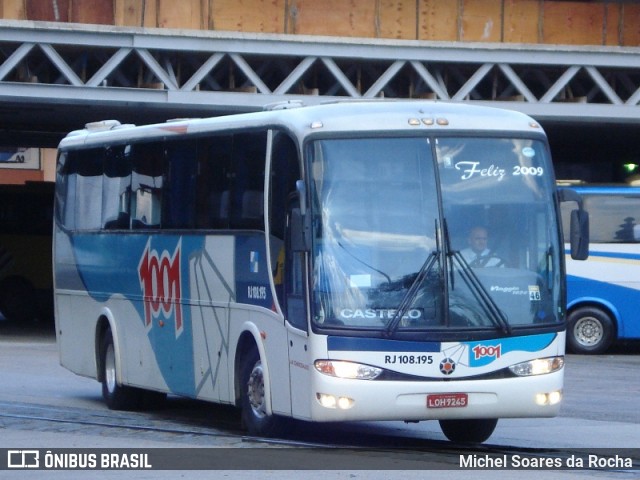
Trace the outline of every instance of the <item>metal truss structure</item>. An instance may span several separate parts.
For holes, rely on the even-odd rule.
[[[388,98],[425,98],[437,100],[482,103],[523,111],[541,120],[635,124],[640,117],[640,48],[456,43],[361,39],[130,28],[0,20],[0,116],[6,136],[10,130],[58,134],[82,126],[82,122],[116,116],[127,121],[157,121],[176,116],[199,116],[258,110],[271,103],[296,99],[311,103],[349,99]]]

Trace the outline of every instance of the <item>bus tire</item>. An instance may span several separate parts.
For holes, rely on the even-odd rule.
[[[251,435],[262,436],[273,436],[283,433],[283,426],[284,420],[282,417],[267,414],[266,409],[265,384],[264,373],[260,356],[256,348],[251,348],[247,354],[242,364],[240,381],[241,397],[241,417],[242,425]]]
[[[567,347],[571,352],[581,354],[600,354],[607,350],[614,340],[615,334],[614,323],[609,315],[599,308],[593,307],[582,307],[572,311],[568,316],[567,331]]]
[[[102,392],[103,397],[108,408],[114,410],[135,410],[139,408],[141,399],[140,391],[137,389],[120,385],[117,381],[117,368],[115,351],[112,333],[109,329],[104,336],[101,346],[101,364],[102,370],[101,374]]]
[[[492,434],[497,426],[498,419],[462,419],[460,420],[439,420],[440,426],[444,434],[450,441],[458,443],[481,443],[487,440]]]

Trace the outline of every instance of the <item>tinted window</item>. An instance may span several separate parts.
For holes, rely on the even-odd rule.
[[[640,242],[640,197],[628,195],[583,195],[585,209],[589,212],[590,243],[631,243]],[[562,204],[562,216],[565,239],[568,238],[570,215],[570,210],[576,206],[572,203]]]
[[[58,218],[67,228],[81,230],[106,229],[247,229],[264,230],[264,178],[266,154],[266,132],[249,132],[196,138],[189,137],[132,144],[113,145],[109,147],[66,152],[60,153],[57,176]],[[281,234],[284,217],[280,217],[278,225]],[[285,180],[284,190],[289,188],[291,182]]]

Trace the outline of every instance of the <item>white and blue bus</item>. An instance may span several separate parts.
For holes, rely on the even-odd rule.
[[[577,353],[603,353],[617,340],[640,338],[640,318],[638,308],[640,304],[640,188],[625,186],[584,186],[573,187],[581,196],[588,214],[591,230],[589,259],[585,262],[574,261],[567,255],[568,324],[567,329],[567,345],[570,350]],[[569,230],[567,204],[563,208],[563,221],[565,232]]]
[[[62,366],[101,382],[105,402],[113,409],[138,408],[171,394],[239,406],[244,426],[255,435],[276,435],[289,418],[318,422],[368,420],[439,420],[446,437],[455,441],[482,442],[491,435],[499,417],[551,417],[558,413],[562,394],[565,334],[564,254],[557,191],[545,132],[526,115],[487,108],[441,103],[368,101],[308,106],[282,105],[260,112],[137,127],[106,120],[69,134],[59,145],[54,244],[56,329]],[[500,258],[500,266],[476,266],[463,254],[471,227],[490,235],[485,254]],[[575,256],[584,254],[584,238],[575,234]],[[575,226],[580,227],[583,211],[575,209]]]

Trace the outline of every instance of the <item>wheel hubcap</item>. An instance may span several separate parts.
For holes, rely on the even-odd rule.
[[[604,335],[604,330],[602,324],[596,319],[592,317],[586,317],[577,322],[574,328],[574,335],[578,343],[584,346],[592,346],[600,342]]]
[[[105,380],[107,388],[110,393],[113,393],[116,387],[116,380],[115,357],[113,345],[109,344],[107,348],[105,355]]]
[[[254,414],[258,417],[262,417],[266,416],[265,403],[265,395],[263,369],[260,360],[254,366],[249,378],[247,387],[248,389],[248,395],[249,403]]]

